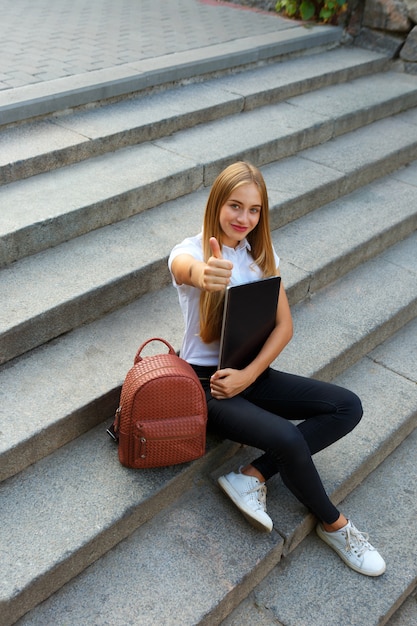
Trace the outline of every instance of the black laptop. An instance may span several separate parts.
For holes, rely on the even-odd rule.
[[[220,347],[219,362],[219,370],[228,367],[236,369],[244,369],[257,355],[275,326],[278,300],[281,277],[276,276],[256,281],[226,288]]]

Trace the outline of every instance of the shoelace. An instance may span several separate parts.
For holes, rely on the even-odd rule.
[[[257,495],[256,500],[260,507],[266,512],[266,496],[267,492],[265,484],[261,483],[250,490],[246,491],[247,496],[248,495],[257,493]]]
[[[372,549],[371,545],[368,541],[369,535],[361,532],[352,525],[352,526],[345,529],[346,539],[346,549],[348,552],[351,550],[356,553],[359,557],[363,555],[367,550]]]

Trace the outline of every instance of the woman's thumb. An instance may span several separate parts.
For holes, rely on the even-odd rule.
[[[220,259],[222,258],[222,256],[219,244],[216,238],[211,236],[210,241],[210,246],[212,253],[213,257]]]

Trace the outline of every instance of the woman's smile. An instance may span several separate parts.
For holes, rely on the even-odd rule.
[[[247,227],[245,226],[240,226],[236,224],[231,224],[232,228],[234,228],[237,232],[244,233],[247,231]]]

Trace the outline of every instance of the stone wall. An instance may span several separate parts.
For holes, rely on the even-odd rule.
[[[357,45],[381,51],[390,54],[406,72],[417,74],[417,0],[350,0],[348,22],[346,31],[354,40]]]
[[[417,0],[347,0],[347,12],[341,16],[339,24],[344,27],[346,43],[354,41],[359,46],[382,52],[391,56],[396,62],[398,69],[410,73],[417,74]],[[275,11],[276,0],[228,0],[241,5],[269,11]]]

